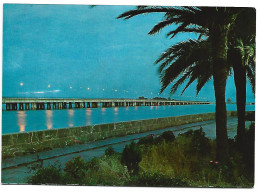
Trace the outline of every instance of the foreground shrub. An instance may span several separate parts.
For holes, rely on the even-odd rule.
[[[167,142],[173,142],[175,140],[175,136],[172,131],[167,131],[163,132],[161,136],[162,138],[163,139]]]
[[[154,144],[154,138],[152,134],[150,135],[149,135],[145,137],[140,138],[138,142],[136,143],[139,145],[147,145],[145,146]]]
[[[110,146],[105,150],[105,155],[107,156],[111,156],[115,154],[116,153],[113,148],[114,147]]]
[[[151,187],[188,187],[188,183],[180,179],[172,178],[166,176],[159,173],[141,173],[140,175],[134,176],[131,179],[127,184],[127,185],[132,186],[137,186],[146,187],[144,186]]]
[[[55,164],[47,166],[48,167],[40,168],[36,168],[32,176],[28,179],[28,183],[31,184],[63,184],[63,176],[60,165],[59,166],[56,162]]]
[[[89,163],[88,161],[88,166],[89,168],[84,179],[85,184],[88,185],[103,185],[116,186],[120,186],[124,185],[126,181],[129,181],[129,173],[127,167],[121,164],[120,157],[119,155],[115,154],[111,156],[105,156],[98,159],[99,158],[92,159]]]
[[[205,131],[204,133],[202,127],[199,128],[201,129],[193,131],[193,135],[192,135],[190,147],[191,153],[193,152],[197,152],[199,155],[204,156],[208,153],[210,152],[211,146],[210,148],[210,143],[209,139],[205,137]]]
[[[123,149],[122,155],[121,162],[125,165],[127,166],[128,170],[135,174],[138,173],[139,169],[139,162],[141,161],[142,157],[141,152],[138,146],[135,142],[133,142],[130,144],[125,146],[124,151]]]
[[[87,169],[87,165],[85,161],[81,156],[79,156],[72,158],[72,160],[67,162],[66,162],[64,170],[65,174],[65,180],[67,184],[80,184],[84,183],[83,180],[85,176]]]

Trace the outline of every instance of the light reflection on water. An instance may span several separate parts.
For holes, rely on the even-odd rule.
[[[68,127],[89,125],[128,121],[164,117],[184,115],[190,114],[207,113],[215,111],[215,105],[187,105],[183,106],[155,106],[125,107],[103,108],[96,108],[74,109],[56,110],[12,111],[2,111],[2,134],[30,131],[50,129],[57,128],[64,128]],[[227,111],[236,110],[236,105],[227,105]],[[252,105],[247,105],[247,110],[254,110],[256,106]]]
[[[68,125],[69,127],[73,127],[74,125],[73,121],[74,111],[73,109],[69,109],[68,112]]]
[[[26,121],[26,115],[25,111],[20,111],[17,113],[18,121],[17,123],[19,127],[19,132],[24,132],[25,131]]]
[[[53,125],[52,119],[53,113],[53,111],[51,110],[47,110],[45,111],[46,117],[46,121],[47,129],[52,129]]]
[[[92,123],[92,117],[91,119],[92,113],[92,111],[89,107],[87,110],[86,108],[86,125],[91,125]]]

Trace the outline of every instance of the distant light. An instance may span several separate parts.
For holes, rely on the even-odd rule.
[[[48,88],[52,87],[50,86],[52,85],[48,85]]]
[[[117,90],[114,91],[117,92]]]
[[[81,86],[80,89],[82,88]]]
[[[86,88],[89,90],[90,90],[90,88]]]
[[[20,86],[23,86],[23,83],[21,81]]]
[[[102,90],[104,91],[106,89],[103,88]]]
[[[70,88],[71,89],[72,89],[71,85]]]

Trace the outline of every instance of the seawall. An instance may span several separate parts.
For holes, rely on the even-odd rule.
[[[108,138],[128,135],[166,128],[174,126],[197,122],[206,121],[215,119],[215,113],[207,113],[203,114],[198,114],[181,116],[161,118],[142,120],[131,121],[114,123],[94,125],[89,126],[75,127],[59,129],[46,130],[11,134],[2,134],[2,159],[19,155],[38,152],[55,148],[68,146],[83,143],[100,140]],[[236,111],[229,111],[227,116],[235,116],[237,115]]]

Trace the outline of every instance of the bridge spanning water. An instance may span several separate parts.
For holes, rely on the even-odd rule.
[[[53,109],[54,110],[58,109],[87,108],[96,108],[100,107],[104,108],[111,107],[118,107],[139,106],[157,106],[180,105],[186,105],[209,104],[213,103],[206,101],[183,101],[177,100],[143,99],[92,99],[78,98],[80,99],[74,98],[2,98],[2,103],[5,104],[7,111],[12,110],[42,110],[46,109],[49,110]]]

